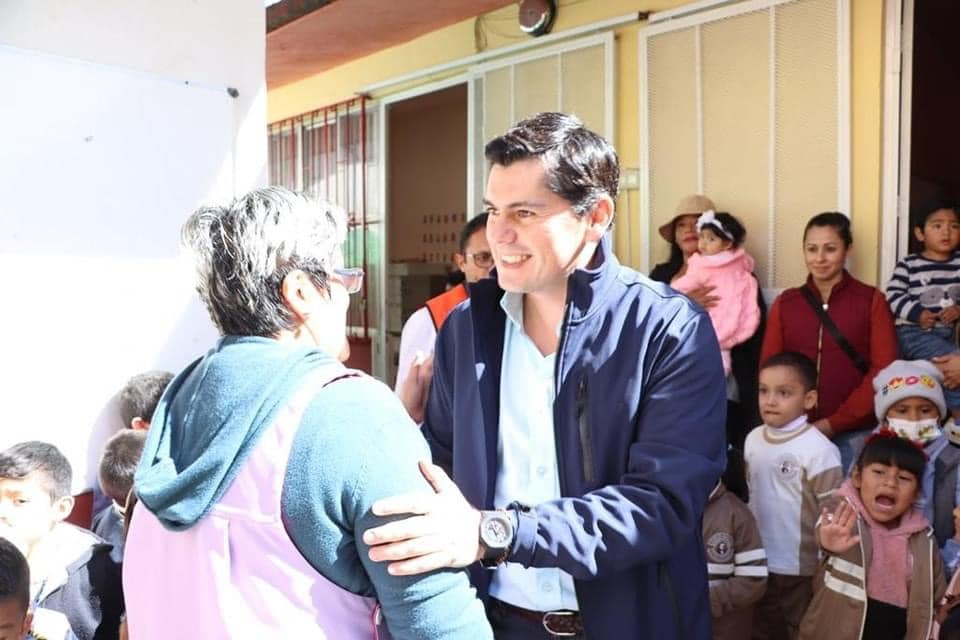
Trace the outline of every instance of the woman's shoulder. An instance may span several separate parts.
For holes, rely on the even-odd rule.
[[[654,266],[649,275],[649,279],[668,284],[679,271],[679,266],[670,262],[663,262]]]
[[[871,299],[876,296],[885,297],[882,291],[876,287],[860,280],[848,273],[846,276],[843,288],[840,290],[842,295],[847,295],[854,296],[861,298]]]

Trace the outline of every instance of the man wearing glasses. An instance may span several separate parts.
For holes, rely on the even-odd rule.
[[[407,405],[412,417],[418,422],[422,419],[422,407],[428,387],[432,364],[431,359],[437,334],[450,311],[469,296],[467,285],[488,277],[494,263],[485,232],[487,213],[481,213],[467,222],[460,234],[459,252],[454,255],[454,263],[464,274],[466,281],[427,301],[424,306],[413,313],[404,325],[401,335],[398,369],[395,388]],[[411,373],[417,379],[410,379],[411,384],[405,390],[404,385]]]

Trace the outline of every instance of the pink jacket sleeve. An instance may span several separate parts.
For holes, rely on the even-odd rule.
[[[742,263],[737,262],[711,269],[708,284],[715,286],[714,294],[720,296],[720,300],[709,311],[721,349],[728,349],[749,339],[754,333],[759,325],[760,313],[757,303],[757,281],[750,272],[744,269]]]

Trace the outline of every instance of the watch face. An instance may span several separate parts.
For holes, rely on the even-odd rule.
[[[481,529],[481,536],[485,546],[497,548],[502,548],[508,546],[512,528],[511,524],[506,516],[494,515],[485,518]]]

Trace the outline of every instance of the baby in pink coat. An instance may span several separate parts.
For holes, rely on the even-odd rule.
[[[758,283],[753,274],[754,259],[740,247],[747,233],[742,224],[733,216],[728,213],[707,210],[698,218],[697,227],[699,235],[698,252],[688,258],[685,274],[671,283],[671,287],[685,293],[704,286],[713,287],[711,294],[720,298],[708,311],[719,342],[725,374],[729,375],[731,366],[730,357],[731,348],[749,339],[757,329],[760,319],[760,312],[757,302]]]

